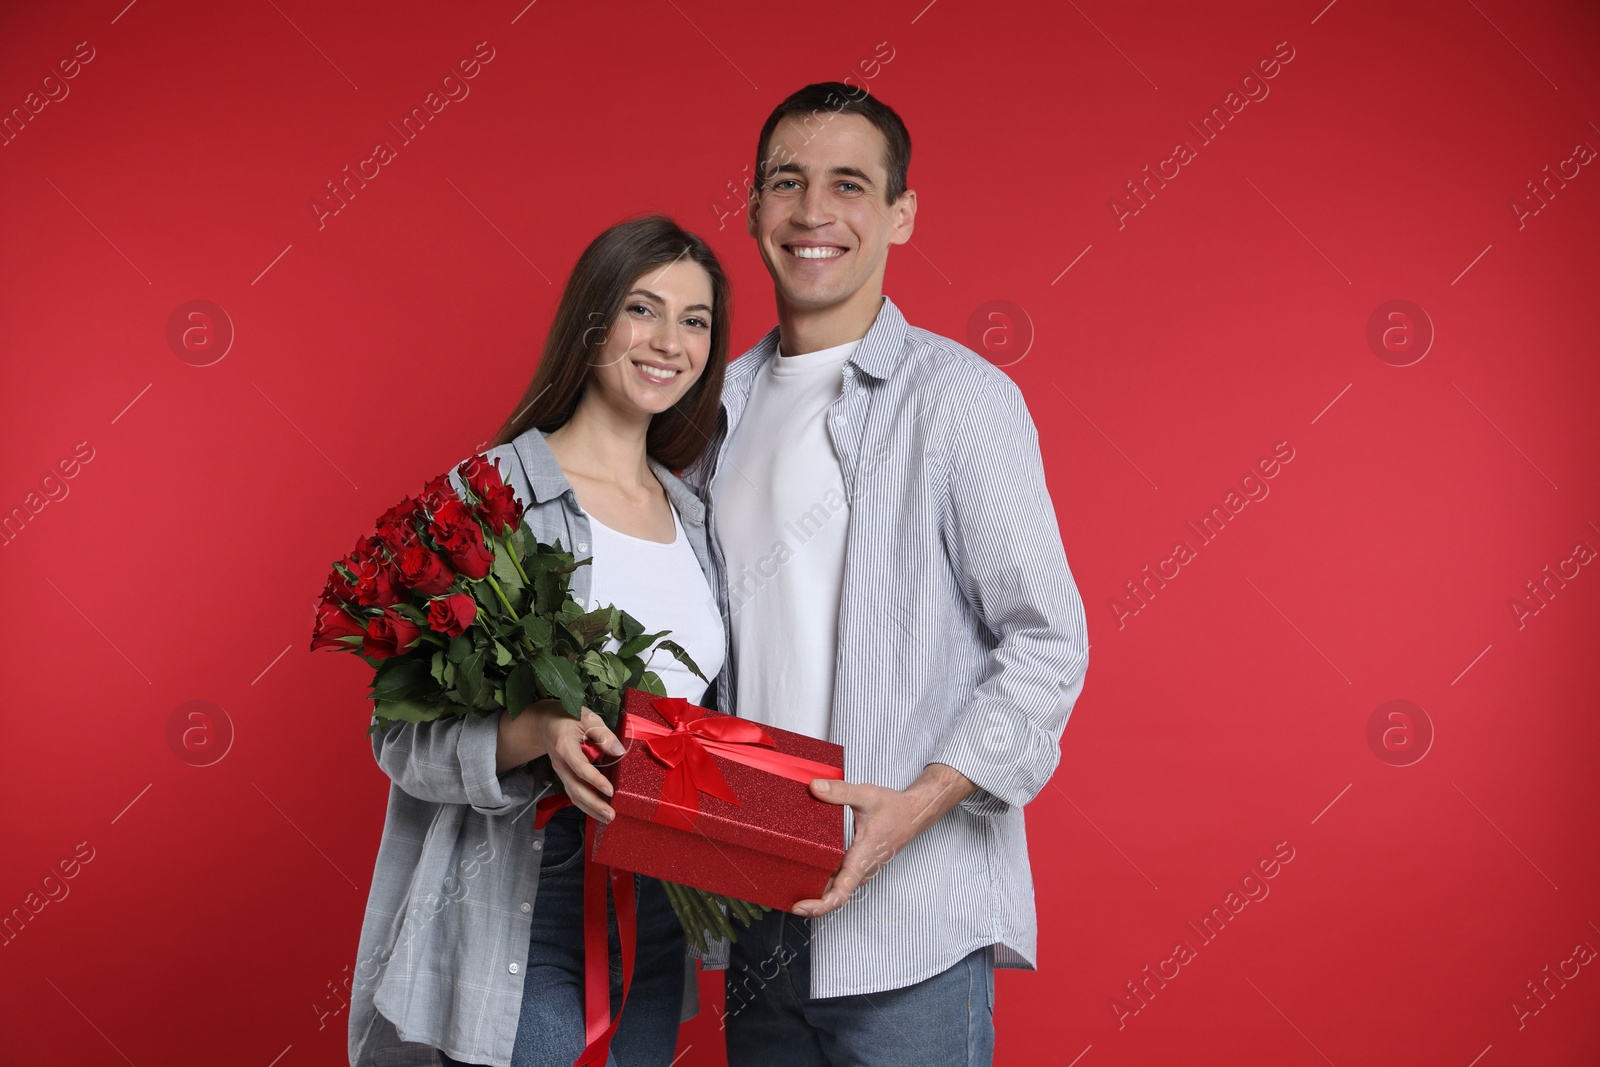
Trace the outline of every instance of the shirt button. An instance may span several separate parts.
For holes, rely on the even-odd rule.
[[[842,412],[836,412],[833,417],[836,422],[843,423],[846,419],[846,415]]]
[[[865,387],[859,386],[856,389],[856,395],[865,395],[867,391]]]
[[[515,961],[509,964],[508,971],[515,976],[519,971],[519,966]]]
[[[588,551],[589,547],[587,542],[581,541],[577,543],[577,550],[581,552]]]
[[[542,850],[543,844],[542,838],[532,841],[532,846],[533,850],[538,851]]]
[[[525,914],[531,912],[531,902],[522,902],[520,905],[521,912]]]

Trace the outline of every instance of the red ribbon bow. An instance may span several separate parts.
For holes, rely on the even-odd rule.
[[[731,747],[756,745],[776,749],[776,741],[755,722],[725,715],[710,716],[709,711],[682,698],[657,697],[651,705],[670,725],[670,731],[656,723],[631,716],[627,719],[624,732],[628,738],[643,737],[649,753],[668,768],[661,792],[661,803],[652,818],[655,822],[687,831],[693,828],[699,809],[699,793],[706,793],[734,804],[740,803],[712,756],[713,751],[732,757]]]

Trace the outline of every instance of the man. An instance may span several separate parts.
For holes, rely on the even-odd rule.
[[[1022,807],[1047,783],[1059,760],[1059,738],[1084,681],[1087,628],[1045,483],[1035,429],[1017,386],[980,356],[946,338],[910,326],[882,290],[889,249],[911,239],[918,198],[906,185],[911,141],[898,114],[862,89],[826,82],[802,88],[777,107],[761,131],[746,223],[774,282],[779,326],[726,372],[721,430],[688,478],[707,496],[732,649],[718,683],[718,706],[741,716],[837,742],[845,749],[845,782],[812,782],[814,796],[846,807],[847,853],[823,896],[768,915],[731,946],[724,1023],[731,1067],[843,1064],[987,1064],[993,1056],[993,969],[1035,966],[1036,921]]]

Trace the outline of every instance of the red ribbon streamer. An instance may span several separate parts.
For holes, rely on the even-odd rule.
[[[585,1046],[572,1067],[605,1067],[609,1057],[609,1047],[617,1029],[631,985],[636,953],[636,901],[632,874],[593,862],[596,827],[594,819],[585,819],[584,853]],[[609,972],[606,894],[608,881],[616,908],[622,969],[622,994],[615,1019],[611,1015],[609,999]],[[541,830],[558,810],[573,805],[566,793],[553,793],[536,802],[534,827]]]
[[[713,754],[803,783],[818,778],[843,779],[842,768],[775,751],[773,737],[752,721],[715,714],[682,698],[657,697],[650,703],[670,727],[631,714],[624,720],[625,739],[644,739],[649,752],[668,767],[660,804],[651,819],[659,823],[690,831],[699,810],[698,793],[706,792],[735,804],[740,803],[712,758]],[[572,1067],[605,1067],[631,984],[636,950],[636,904],[632,874],[593,862],[595,820],[585,820],[584,865],[585,1047]],[[616,906],[622,967],[622,996],[615,1019],[610,1015],[606,891],[608,881]],[[541,830],[556,812],[573,804],[566,792],[550,794],[536,802],[534,827]],[[600,756],[599,748],[585,743],[583,750],[592,760]]]

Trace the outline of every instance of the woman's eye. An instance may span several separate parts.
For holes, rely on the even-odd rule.
[[[650,314],[651,310],[648,306],[640,304],[636,304],[628,307],[629,312],[637,312],[646,314]]]
[[[686,324],[696,328],[705,328],[709,327],[709,323],[705,320],[697,317],[692,317],[686,321]]]

